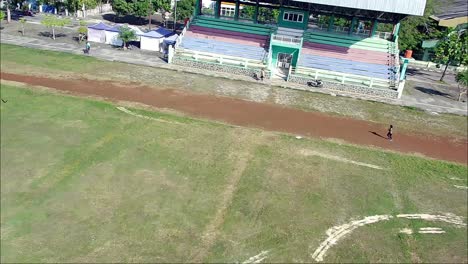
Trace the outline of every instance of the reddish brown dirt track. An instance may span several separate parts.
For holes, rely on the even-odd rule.
[[[98,96],[113,100],[130,101],[137,102],[160,108],[168,108],[183,112],[192,116],[213,119],[241,126],[253,127],[302,135],[311,137],[334,138],[341,139],[354,144],[374,146],[401,152],[412,153],[420,153],[429,157],[466,164],[467,160],[468,143],[466,139],[462,141],[447,137],[439,137],[427,135],[419,135],[395,132],[393,143],[384,138],[387,126],[365,121],[336,117],[314,112],[307,112],[296,109],[282,107],[278,105],[253,102],[238,99],[208,95],[194,94],[172,89],[154,89],[149,87],[130,85],[125,86],[116,83],[83,79],[70,79],[62,80],[40,77],[28,76],[6,73],[1,73],[1,79],[26,83],[32,85],[43,86],[78,94]]]

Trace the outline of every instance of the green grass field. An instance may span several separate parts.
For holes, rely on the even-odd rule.
[[[468,136],[466,117],[448,114],[432,115],[420,110],[375,102],[344,97],[335,97],[328,95],[287,89],[242,81],[236,81],[202,75],[183,73],[171,70],[113,62],[99,60],[92,57],[26,48],[12,45],[0,44],[1,66],[2,71],[15,73],[48,76],[55,78],[82,78],[142,83],[156,89],[172,88],[194,92],[234,97],[261,102],[280,104],[290,107],[300,108],[306,111],[315,111],[385,124],[392,124],[400,131],[409,131],[415,133],[430,133],[438,135],[457,137],[464,139]]]
[[[156,120],[143,119],[120,111],[111,103],[57,94],[43,90],[22,88],[3,84],[0,93],[9,101],[1,104],[1,262],[242,262],[260,254],[265,262],[315,262],[311,255],[327,236],[326,229],[368,216],[414,213],[467,215],[467,191],[453,186],[467,186],[467,166],[313,139],[297,139],[293,136],[192,119],[176,114],[129,108],[133,112]],[[340,240],[324,257],[324,262],[467,262],[467,229],[446,223],[395,218],[390,220],[360,227]],[[441,227],[445,234],[400,234],[399,229],[408,228],[416,231],[422,227]],[[335,159],[345,159],[381,167],[377,169]]]

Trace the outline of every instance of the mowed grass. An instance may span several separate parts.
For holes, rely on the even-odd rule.
[[[9,102],[0,104],[1,118],[1,262],[190,262],[196,259],[208,262],[242,262],[264,251],[268,251],[266,262],[315,262],[310,256],[324,239],[328,228],[371,215],[410,213],[452,213],[463,217],[467,214],[467,192],[452,185],[467,185],[467,166],[313,139],[297,139],[290,135],[229,126],[172,114],[129,108],[136,113],[160,119],[166,122],[143,119],[121,112],[112,103],[55,94],[48,91],[1,85],[1,93]],[[395,219],[358,228],[326,253],[324,262],[467,262],[467,230],[444,223]],[[397,232],[402,228],[428,227],[442,227],[447,233],[435,235],[402,235]],[[304,151],[312,151],[379,166],[385,170],[379,170],[315,156],[303,155]]]
[[[45,76],[56,78],[83,78],[140,83],[159,89],[169,88],[209,94],[234,97],[261,102],[280,104],[309,111],[315,111],[385,124],[393,124],[398,131],[409,131],[413,133],[428,133],[443,136],[457,137],[465,140],[468,135],[466,117],[448,114],[432,115],[421,110],[375,102],[344,97],[335,97],[328,95],[267,86],[261,84],[243,81],[236,81],[197,74],[193,74],[170,70],[115,62],[104,61],[87,56],[26,48],[14,45],[0,44],[1,66],[2,71],[15,73]]]

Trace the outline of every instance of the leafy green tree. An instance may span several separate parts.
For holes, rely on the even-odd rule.
[[[267,22],[265,23],[272,22],[277,22],[279,17],[279,10],[277,9],[272,9],[263,7],[259,7],[258,15],[257,20],[260,22]],[[240,12],[240,17],[243,18],[250,19],[254,19],[255,11],[255,6],[243,6],[243,8]]]
[[[439,81],[443,81],[444,77],[445,77],[448,66],[454,62],[464,64],[468,63],[468,53],[467,42],[468,40],[466,36],[463,32],[458,32],[454,30],[449,30],[445,38],[438,42],[435,52],[435,57],[438,62],[446,65],[442,75]]]
[[[85,21],[81,20],[79,23],[80,25],[77,31],[78,33],[78,38],[79,42],[83,41],[83,40],[86,36],[88,31],[87,27],[87,23]]]
[[[58,18],[55,16],[51,15],[47,15],[42,19],[41,24],[42,24],[49,28],[51,28],[52,32],[52,37],[55,41],[55,28],[58,27],[63,27],[71,23],[71,20],[67,18]]]
[[[459,92],[458,101],[460,101],[463,94],[467,94],[468,88],[468,69],[458,73],[457,74],[455,78],[458,84]]]
[[[170,10],[170,0],[113,0],[111,4],[114,11],[119,16],[129,15],[133,15],[137,17],[143,18],[152,14],[156,11],[162,11],[162,13]]]
[[[111,4],[112,6],[113,11],[117,14],[115,15],[121,16],[131,14],[133,9],[133,1],[119,0],[113,0]]]
[[[74,12],[75,12],[82,9],[83,4],[84,4],[86,9],[92,9],[98,6],[99,3],[101,3],[101,1],[99,0],[99,2],[97,0],[66,0],[64,3],[65,6],[69,11]]]
[[[440,8],[441,3],[435,0],[426,0],[426,6],[424,15],[420,17],[418,16],[411,16],[407,17],[401,21],[399,36],[398,41],[400,50],[412,50],[417,52],[422,50],[421,44],[423,40],[432,39],[438,39],[443,35],[443,31],[440,30],[437,24],[430,16],[434,14],[434,11]]]
[[[20,25],[21,23],[22,30],[21,32],[24,37],[25,32],[25,28],[26,20],[24,17],[22,17],[19,19]]]
[[[183,20],[186,18],[190,18],[192,15],[194,11],[195,5],[196,0],[182,0],[178,2],[177,3],[177,15],[176,20],[178,21]]]
[[[119,38],[122,39],[123,43],[123,48],[126,49],[127,45],[127,43],[131,41],[136,39],[136,32],[127,26],[121,26],[119,30]]]
[[[5,16],[5,14],[1,9],[0,11],[0,21],[4,20]]]
[[[134,1],[132,5],[132,12],[131,14],[137,17],[138,17],[142,18],[147,16],[149,11],[150,11],[150,2],[147,0],[136,0],[138,1]]]

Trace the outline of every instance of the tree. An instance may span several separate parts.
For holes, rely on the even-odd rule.
[[[459,101],[460,101],[463,94],[467,94],[468,88],[468,69],[467,69],[462,72],[459,72],[456,76],[455,78],[458,84],[459,93],[458,100]]]
[[[279,10],[277,9],[273,9],[269,8],[259,7],[257,19],[257,21],[270,23],[268,22],[277,22],[279,15]],[[254,19],[255,11],[255,6],[244,6],[241,12],[242,12],[240,16],[241,18]]]
[[[177,3],[177,15],[176,20],[178,21],[183,20],[186,18],[190,18],[192,15],[194,11],[195,5],[195,0],[182,0],[178,2]]]
[[[116,14],[117,16],[121,16],[131,14],[133,6],[133,2],[124,0],[113,0],[111,5],[113,10]]]
[[[26,20],[24,17],[21,17],[19,20],[19,21],[21,24],[22,30],[21,32],[24,37],[25,32],[25,28]]]
[[[454,30],[448,30],[446,37],[439,41],[436,47],[435,57],[438,62],[446,65],[442,75],[439,81],[443,81],[448,67],[451,64],[455,62],[465,64],[468,62],[468,51],[467,42],[468,40],[466,36],[468,34],[463,34],[463,32],[458,32]]]
[[[83,41],[83,40],[87,35],[88,30],[87,29],[87,23],[85,21],[81,20],[79,23],[80,26],[79,27],[77,31],[78,33],[78,38],[79,42]]]
[[[5,14],[1,9],[0,11],[0,22],[4,20],[5,16]]]
[[[65,6],[68,10],[72,12],[76,12],[79,10],[81,10],[83,5],[84,5],[86,9],[91,9],[95,8],[98,4],[98,1],[96,0],[65,0]]]
[[[136,39],[136,32],[127,26],[121,26],[119,30],[119,38],[122,39],[123,43],[123,48],[126,49],[127,45],[127,43],[131,41]]]
[[[444,34],[439,28],[436,21],[435,21],[429,17],[434,14],[434,10],[440,9],[441,3],[435,0],[426,0],[426,6],[424,15],[420,17],[418,16],[409,16],[402,20],[400,24],[400,29],[398,41],[400,51],[401,50],[408,50],[419,51],[422,49],[421,45],[423,40],[432,39],[438,39]]]
[[[55,28],[58,27],[63,27],[66,25],[70,24],[70,19],[58,18],[55,16],[50,15],[46,15],[40,23],[52,29],[52,37],[55,41]]]

